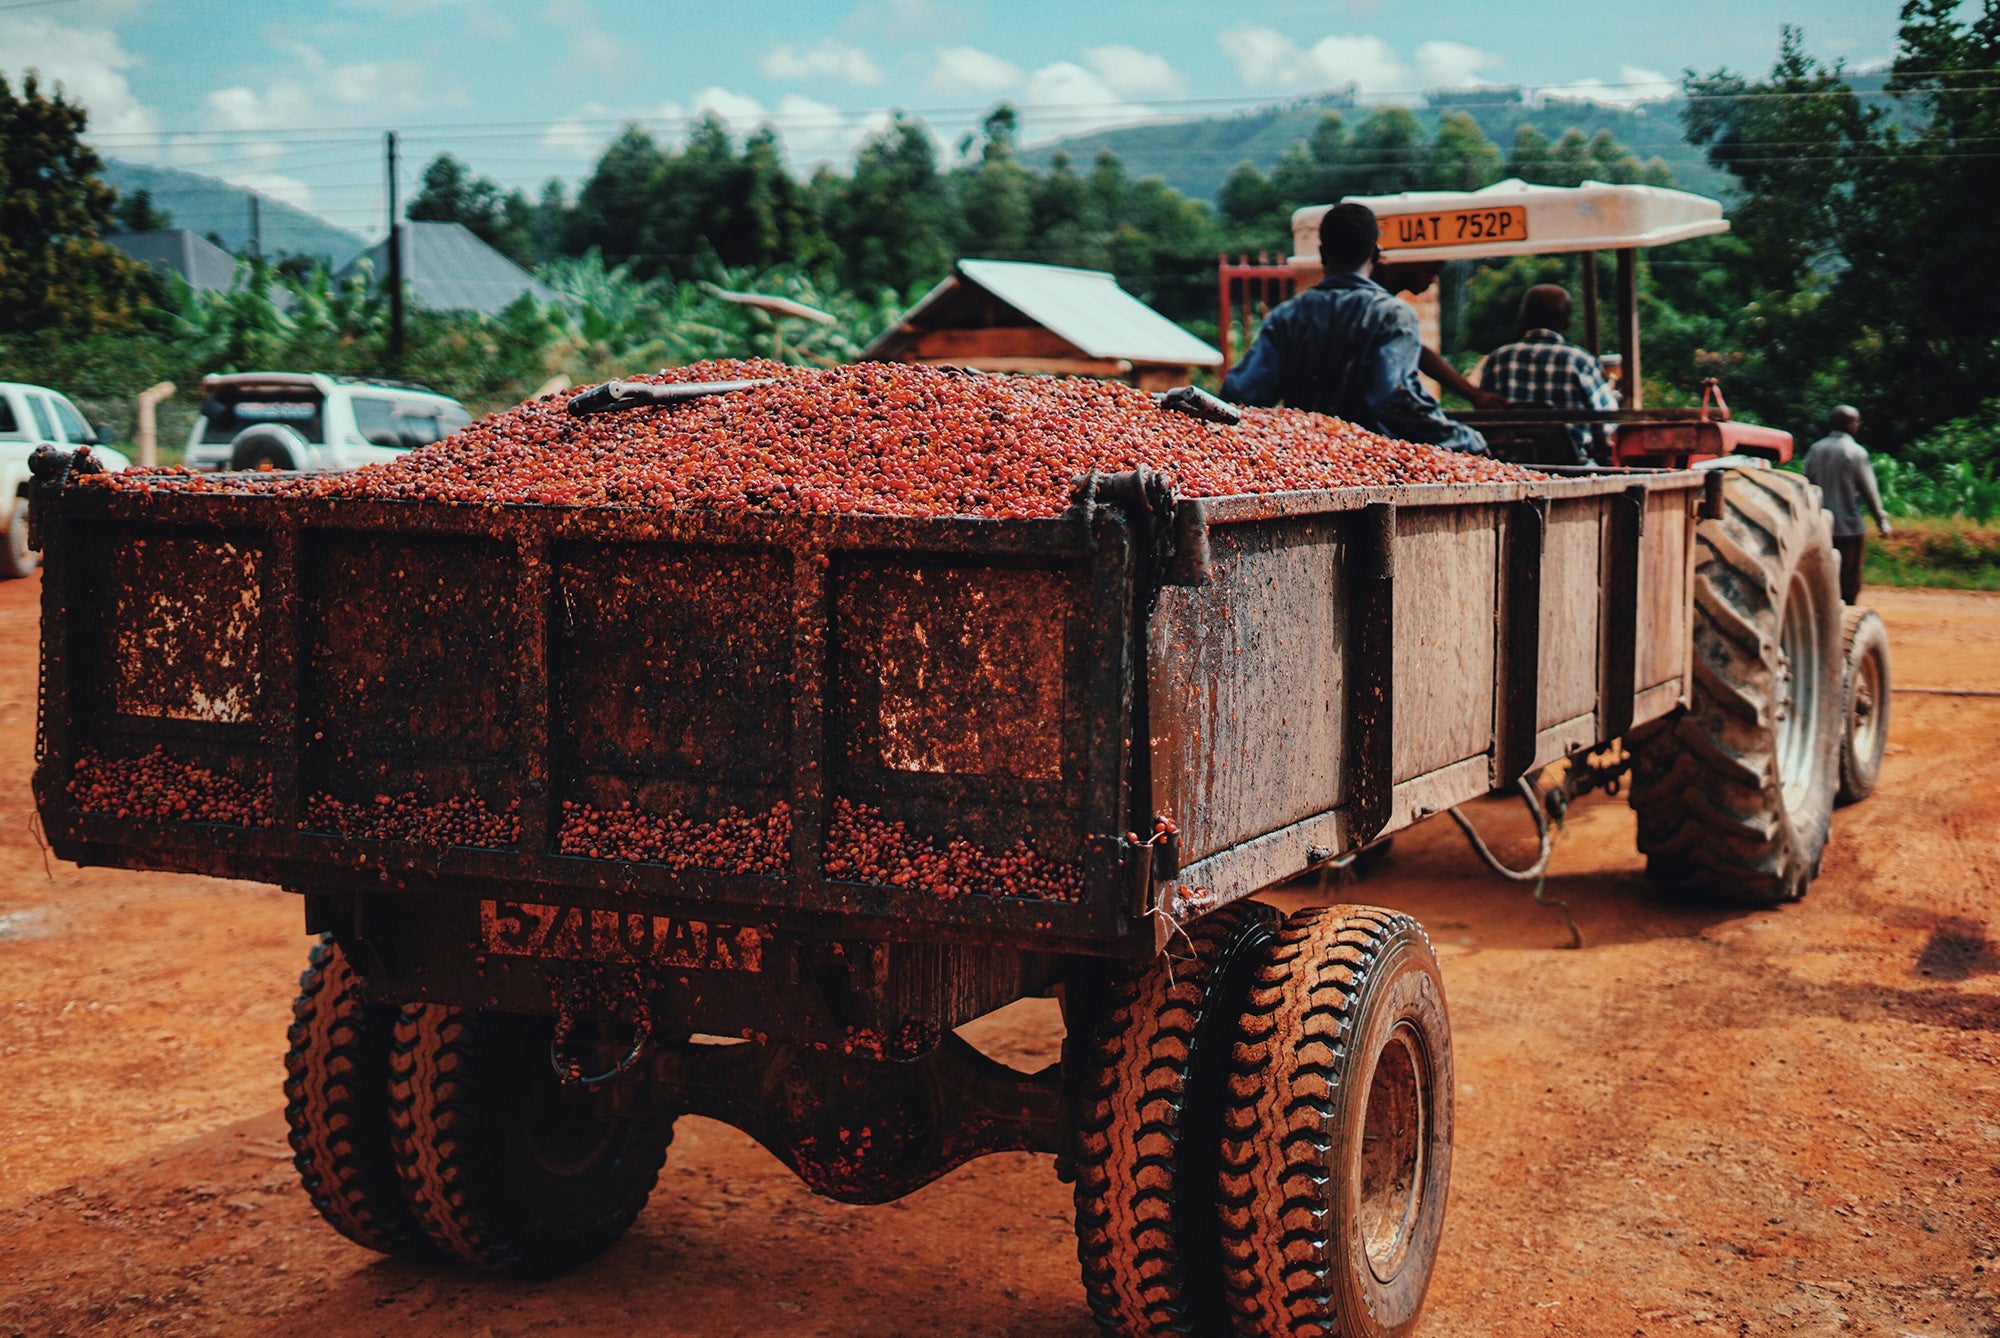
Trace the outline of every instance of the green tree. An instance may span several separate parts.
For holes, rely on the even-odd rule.
[[[163,230],[172,228],[172,217],[169,212],[156,206],[150,190],[142,188],[129,195],[119,198],[114,210],[114,217],[119,229],[126,232],[139,233]]]
[[[1392,194],[1423,188],[1428,174],[1430,150],[1420,123],[1409,109],[1398,106],[1385,106],[1376,110],[1357,128],[1343,158],[1342,194],[1373,195]]]
[[[1014,145],[1017,117],[1012,106],[1002,103],[985,118],[981,128],[980,162],[976,168],[959,170],[957,195],[962,231],[960,241],[961,254],[998,258],[1031,259],[1034,202],[1029,174],[1019,162]]]
[[[88,117],[84,108],[67,100],[61,90],[45,95],[37,75],[29,71],[17,95],[4,76],[0,76],[0,332],[49,329],[114,333],[136,329],[160,294],[160,285],[150,270],[97,239],[112,226],[116,194],[98,177],[103,162],[82,140]]]
[[[520,192],[504,193],[493,179],[473,175],[467,165],[448,152],[437,155],[423,172],[422,186],[404,211],[410,221],[457,222],[491,246],[523,266],[531,266],[536,260],[532,207]]]
[[[1453,112],[1441,117],[1430,147],[1427,186],[1434,190],[1476,190],[1501,180],[1505,167],[1504,159],[1472,116],[1463,112]]]
[[[815,180],[829,236],[840,261],[842,278],[850,289],[872,293],[885,288],[907,295],[942,278],[952,265],[952,206],[931,136],[922,125],[898,113],[888,126],[862,143],[849,178],[826,170]]]

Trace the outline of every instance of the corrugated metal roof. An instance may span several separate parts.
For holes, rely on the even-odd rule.
[[[475,311],[497,316],[525,292],[544,302],[556,302],[557,294],[457,222],[407,222],[402,225],[404,278],[414,302],[438,311]],[[340,278],[352,274],[364,259],[372,265],[374,283],[385,282],[388,271],[388,244],[386,238],[341,269]]]
[[[234,256],[188,229],[166,229],[149,232],[108,234],[103,240],[132,258],[158,269],[172,270],[197,290],[228,291],[233,285],[237,264]]]
[[[1123,359],[1138,364],[1220,366],[1221,352],[1185,331],[1119,287],[1114,276],[1107,272],[1016,262],[968,259],[957,262],[958,274],[1094,358]],[[951,283],[940,284],[863,352],[866,359],[909,337],[900,333],[904,325],[923,325],[923,312],[949,294]]]

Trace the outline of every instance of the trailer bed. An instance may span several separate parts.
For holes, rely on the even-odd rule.
[[[1545,481],[1169,500],[1134,475],[1093,478],[1061,518],[1013,521],[499,507],[118,489],[44,478],[34,501],[46,564],[37,799],[57,853],[81,863],[192,871],[476,914],[482,952],[585,957],[610,951],[683,966],[741,967],[787,935],[1104,954],[1151,953],[1181,922],[1673,709],[1688,695],[1693,534],[1703,475],[1631,472]]]

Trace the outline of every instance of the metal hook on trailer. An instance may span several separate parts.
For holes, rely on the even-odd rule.
[[[600,1074],[586,1076],[579,1061],[565,1056],[564,1049],[573,1026],[572,1016],[567,1010],[558,1012],[550,1044],[550,1062],[560,1080],[566,1085],[577,1085],[594,1088],[621,1076],[637,1063],[651,1037],[653,1025],[650,1009],[642,1005],[634,1018],[634,1039],[628,1054],[613,1067]]]

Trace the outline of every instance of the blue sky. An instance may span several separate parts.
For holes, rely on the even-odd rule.
[[[947,147],[997,99],[1018,105],[1029,142],[1108,125],[1206,114],[1356,82],[1366,100],[1411,100],[1429,87],[1503,82],[1621,102],[1663,92],[1684,68],[1766,71],[1784,22],[1803,25],[1812,52],[1863,69],[1893,54],[1896,5],[1835,0],[1682,0],[1674,5],[1491,0],[1475,5],[1357,0],[1331,4],[973,3],[969,0],[797,0],[783,6],[620,0],[324,0],[323,4],[103,0],[0,0],[0,71],[11,79],[37,67],[93,110],[93,139],[106,155],[187,167],[254,186],[365,234],[382,230],[381,130],[396,127],[406,140],[405,190],[431,155],[449,147],[479,172],[533,193],[552,175],[575,181],[622,122],[635,118],[670,140],[699,112],[719,111],[740,134],[767,120],[779,128],[795,166],[843,161],[893,107],[921,115]]]

